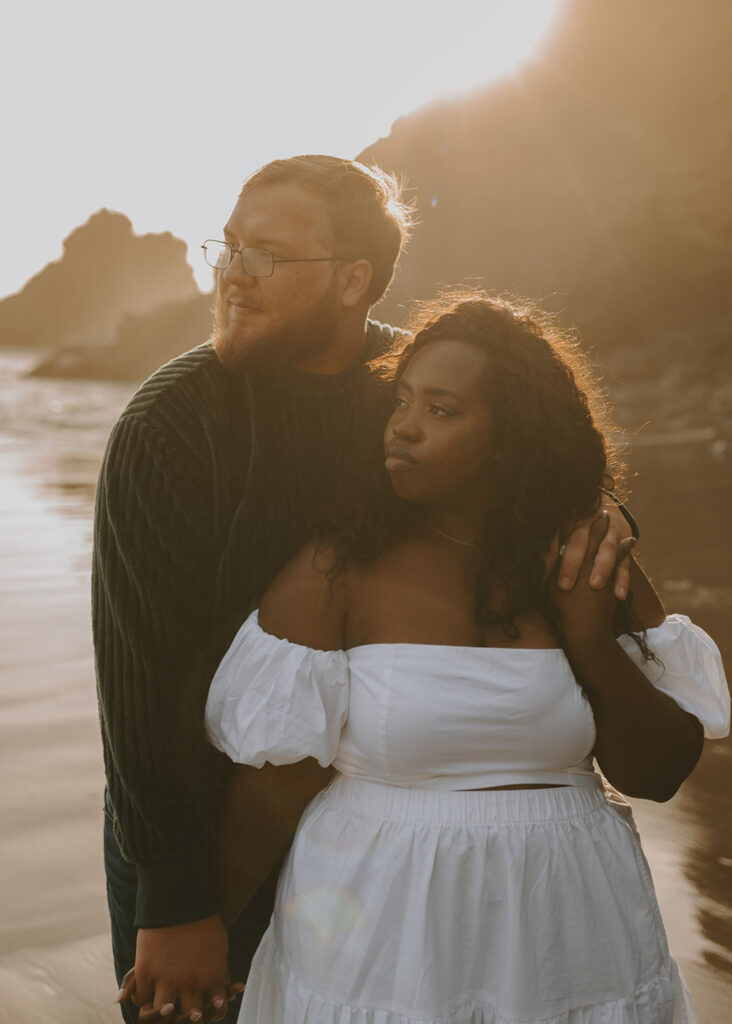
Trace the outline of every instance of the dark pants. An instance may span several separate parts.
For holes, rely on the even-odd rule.
[[[134,965],[136,946],[136,930],[134,924],[137,882],[135,866],[124,860],[113,831],[113,814],[108,795],[105,789],[104,826],[104,860],[115,972],[118,986],[126,972]],[[252,958],[272,915],[279,865],[231,929],[229,935],[229,948],[228,961],[231,980],[246,982]],[[121,1007],[124,1020],[129,1024],[138,1024],[138,1010],[128,999]],[[235,1024],[241,1000],[239,995],[230,1005],[224,1024]]]

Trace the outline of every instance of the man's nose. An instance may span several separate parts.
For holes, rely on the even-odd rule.
[[[243,265],[240,252],[234,252],[231,260],[228,266],[224,270],[218,272],[223,276],[223,280],[227,283],[239,286],[248,286],[255,282],[257,279],[245,271]]]

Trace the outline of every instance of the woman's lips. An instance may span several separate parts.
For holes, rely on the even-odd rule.
[[[418,460],[403,448],[397,445],[389,445],[386,449],[385,467],[389,472],[413,469],[419,464]]]

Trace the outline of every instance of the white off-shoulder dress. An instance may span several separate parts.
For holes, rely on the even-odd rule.
[[[668,946],[648,867],[628,805],[593,769],[594,720],[562,650],[474,648],[403,643],[369,644],[338,652],[315,651],[263,632],[255,611],[241,628],[213,680],[205,712],[209,740],[236,762],[252,765],[293,763],[309,755],[338,770],[330,784],[307,805],[281,875],[272,920],[253,959],[238,1024],[681,1024],[697,1018]],[[729,696],[718,649],[708,635],[684,616],[674,614],[648,633],[648,643],[663,665],[643,661],[631,637],[618,641],[655,685],[702,721],[708,738],[728,734]],[[478,787],[551,783],[559,788],[479,792]]]

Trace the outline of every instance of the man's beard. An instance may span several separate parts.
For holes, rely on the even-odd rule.
[[[336,280],[313,306],[295,319],[283,323],[273,330],[253,337],[238,336],[236,326],[229,321],[226,311],[226,306],[217,290],[214,311],[214,323],[212,335],[213,346],[219,361],[229,369],[245,369],[294,366],[310,360],[330,349],[335,344],[337,327]]]

